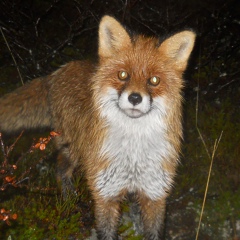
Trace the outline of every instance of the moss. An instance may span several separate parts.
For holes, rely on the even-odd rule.
[[[67,239],[71,236],[75,238],[80,238],[83,236],[80,231],[81,223],[80,219],[81,215],[80,212],[72,213],[63,218],[59,209],[55,207],[54,199],[49,199],[49,197],[42,197],[38,199],[34,196],[29,196],[29,194],[27,199],[22,196],[16,197],[10,201],[4,203],[6,208],[11,206],[13,212],[17,212],[18,216],[17,222],[11,226],[1,225],[1,232],[5,234],[2,236],[6,239],[8,235],[15,239]]]

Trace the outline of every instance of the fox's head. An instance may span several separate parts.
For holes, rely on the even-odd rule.
[[[183,83],[182,74],[187,65],[187,62],[193,47],[195,39],[195,34],[191,31],[184,31],[177,33],[161,42],[158,38],[146,37],[140,35],[131,37],[122,25],[112,17],[108,16],[104,16],[100,22],[99,33],[99,66],[96,77],[95,90],[99,103],[114,114],[120,112],[131,118],[139,118],[148,114],[158,108],[161,112],[165,112],[167,108],[177,108],[181,103],[181,91]]]

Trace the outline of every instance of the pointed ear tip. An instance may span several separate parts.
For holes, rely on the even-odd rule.
[[[101,19],[102,20],[110,18],[112,18],[108,15],[103,15]]]
[[[189,38],[191,38],[191,40],[195,41],[196,35],[196,33],[194,31],[190,30],[185,30],[187,31],[183,31],[182,33]]]
[[[100,23],[101,22],[102,23],[103,22],[116,21],[115,18],[112,17],[108,15],[104,15],[101,19]]]

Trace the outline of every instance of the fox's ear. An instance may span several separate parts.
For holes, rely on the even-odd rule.
[[[172,36],[167,39],[160,45],[159,50],[162,54],[163,54],[168,58],[170,58],[175,66],[175,68],[181,71],[184,71],[187,65],[188,60],[193,48],[195,40],[196,35],[194,32],[190,31],[183,31],[181,32],[176,34]]]
[[[129,35],[122,25],[116,20],[112,17],[108,16],[104,16],[101,21],[100,23],[99,30],[99,45],[98,52],[100,57],[109,57],[116,53],[117,52],[123,50],[123,49],[131,44],[131,40]]]

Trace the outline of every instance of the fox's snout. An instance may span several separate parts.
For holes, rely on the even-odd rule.
[[[142,116],[149,112],[150,108],[150,98],[148,95],[144,95],[138,92],[131,92],[125,91],[120,95],[118,105],[121,110],[128,116],[132,118],[137,118]]]

